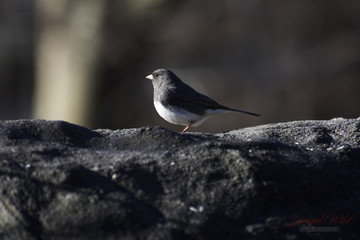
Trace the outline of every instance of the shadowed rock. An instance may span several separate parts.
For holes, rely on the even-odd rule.
[[[181,134],[158,127],[146,127],[137,129],[109,130],[91,130],[61,121],[28,120],[0,121],[0,239],[224,239],[355,239],[360,235],[358,215],[360,192],[360,119],[353,119],[335,119],[327,121],[303,121],[273,124],[237,130],[219,134],[191,133]],[[317,228],[314,232],[304,228],[309,226]]]

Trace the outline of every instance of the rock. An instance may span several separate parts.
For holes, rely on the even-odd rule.
[[[0,239],[311,239],[356,239],[360,235],[358,210],[360,205],[360,119],[337,119],[326,121],[302,121],[272,124],[211,135],[203,133],[177,133],[158,127],[146,127],[137,129],[109,130],[92,130],[61,121],[29,120],[0,121]]]

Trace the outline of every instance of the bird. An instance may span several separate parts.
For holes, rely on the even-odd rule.
[[[186,132],[190,127],[196,127],[203,123],[205,120],[214,115],[230,111],[243,113],[255,116],[260,116],[259,114],[250,112],[227,107],[218,103],[209,97],[198,92],[184,82],[170,70],[164,69],[157,69],[151,74],[145,77],[151,80],[154,88],[154,94],[153,99],[155,108],[158,114],[165,120],[173,124],[185,126],[185,129],[182,130],[182,133]]]

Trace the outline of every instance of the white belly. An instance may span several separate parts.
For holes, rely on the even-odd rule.
[[[173,108],[170,110],[164,107],[160,102],[156,101],[154,102],[155,108],[160,116],[167,121],[173,124],[187,126],[191,124],[191,122],[194,127],[198,126],[203,122],[209,117],[214,114],[224,112],[224,110],[208,110],[205,115],[201,116],[178,108]]]

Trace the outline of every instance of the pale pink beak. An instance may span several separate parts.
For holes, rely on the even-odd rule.
[[[152,74],[149,75],[145,77],[148,79],[153,80],[154,79],[152,75]]]

